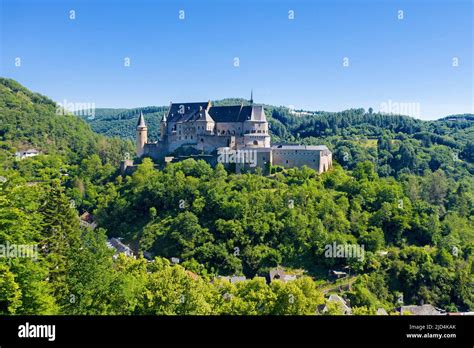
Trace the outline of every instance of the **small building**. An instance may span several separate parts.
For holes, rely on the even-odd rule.
[[[334,270],[330,270],[329,272],[330,276],[332,276],[338,279],[341,278],[347,277],[348,276],[347,272]]]
[[[126,160],[122,160],[120,164],[120,171],[122,175],[131,175],[135,170],[136,172],[137,167],[138,166],[134,165],[133,160],[125,159]]]
[[[220,276],[216,277],[219,279],[223,279],[228,281],[232,284],[235,284],[239,282],[245,281],[247,280],[245,276],[237,276],[233,275],[235,276]]]
[[[270,283],[274,280],[279,280],[283,282],[293,281],[297,279],[297,275],[293,274],[287,274],[283,268],[276,268],[269,271],[267,279],[267,282]]]
[[[198,280],[199,278],[199,276],[195,273],[191,271],[187,270],[186,269],[186,273],[190,278],[194,280]]]
[[[107,243],[107,246],[111,248],[115,249],[116,253],[115,252],[114,258],[116,258],[118,254],[123,253],[127,256],[131,257],[132,255],[133,257],[133,252],[131,248],[120,241],[120,239],[116,238],[110,238]]]
[[[323,307],[321,312],[324,313],[328,312],[329,308],[328,310],[327,304],[330,303],[335,303],[341,308],[342,312],[342,314],[346,315],[350,315],[352,313],[352,309],[351,308],[348,304],[343,298],[336,294],[331,294],[327,300],[326,301],[326,305]]]
[[[23,159],[36,156],[40,154],[40,151],[37,150],[32,148],[27,150],[19,151],[15,153],[15,157],[20,160],[24,160]]]
[[[445,311],[442,310],[434,307],[433,305],[429,304],[425,304],[423,305],[412,305],[402,306],[396,309],[401,315],[405,314],[418,315],[446,315]]]
[[[93,215],[86,211],[79,217],[80,221],[80,226],[88,228],[94,229],[97,227],[97,223],[95,222],[94,217]]]
[[[237,282],[242,282],[247,280],[245,276],[231,276],[229,280],[232,284],[239,283]]]

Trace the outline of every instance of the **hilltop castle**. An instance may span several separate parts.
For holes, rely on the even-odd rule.
[[[168,113],[164,115],[160,123],[160,139],[156,142],[148,142],[147,135],[148,130],[142,112],[139,116],[136,133],[136,157],[148,156],[158,160],[164,160],[166,156],[171,156],[178,150],[188,150],[213,158],[222,163],[235,163],[237,172],[258,167],[265,169],[267,165],[279,165],[285,167],[299,167],[305,165],[316,170],[321,173],[332,167],[332,154],[326,146],[282,145],[271,146],[268,123],[265,114],[263,106],[254,104],[251,96],[250,105],[213,106],[211,102],[183,103],[171,103]]]

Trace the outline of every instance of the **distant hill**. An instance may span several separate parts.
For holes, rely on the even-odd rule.
[[[472,114],[458,114],[454,115],[451,115],[441,118],[435,121],[442,121],[440,122],[447,121],[454,121],[458,122],[467,121],[474,122],[474,115]]]
[[[100,134],[111,137],[117,136],[126,139],[135,140],[136,123],[141,110],[144,114],[145,120],[148,126],[148,136],[150,140],[159,138],[159,122],[167,110],[167,107],[163,106],[159,107],[149,106],[151,107],[146,107],[130,109],[108,109],[96,108],[93,116],[83,115],[81,111],[77,111],[78,117],[89,123],[93,131]]]

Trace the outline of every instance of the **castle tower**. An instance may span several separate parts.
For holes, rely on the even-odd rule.
[[[140,116],[138,120],[136,134],[136,153],[137,157],[141,157],[143,155],[144,151],[145,144],[147,143],[147,127],[142,112],[140,112]]]
[[[164,142],[167,134],[167,120],[166,113],[165,113],[160,123],[160,140]]]

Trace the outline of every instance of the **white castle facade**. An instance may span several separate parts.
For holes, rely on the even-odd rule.
[[[325,146],[285,145],[271,145],[269,127],[263,106],[254,104],[251,97],[250,105],[215,106],[210,102],[186,103],[171,103],[168,113],[163,117],[160,123],[160,140],[155,142],[148,142],[147,135],[148,130],[142,113],[138,120],[136,138],[136,157],[148,156],[156,160],[163,160],[177,151],[193,151],[200,154],[209,156],[224,164],[235,163],[236,171],[249,170],[258,167],[265,169],[270,165],[277,165],[285,167],[300,167],[304,165],[314,169],[320,173],[327,171],[332,167],[332,152]]]

